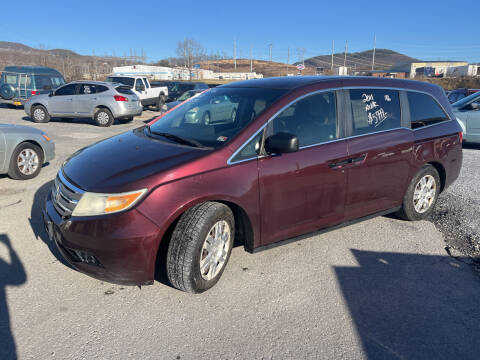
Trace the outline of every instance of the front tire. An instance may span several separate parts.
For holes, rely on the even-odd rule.
[[[167,255],[167,275],[172,285],[180,290],[193,293],[200,293],[207,290],[216,284],[222,275],[230,256],[235,234],[235,225],[233,213],[226,205],[216,202],[207,202],[195,206],[184,213],[179,220],[172,234]]]
[[[12,179],[19,180],[28,180],[34,178],[40,173],[44,159],[42,150],[39,146],[26,142],[18,145],[12,154],[10,161],[8,174]]]
[[[431,165],[427,164],[422,167],[411,181],[404,197],[402,207],[397,214],[406,220],[415,221],[424,219],[430,216],[433,211],[439,195],[441,186],[441,180],[438,171]]]
[[[98,126],[103,127],[108,127],[112,125],[114,121],[114,118],[112,114],[108,109],[104,108],[100,108],[99,110],[98,108],[94,115],[94,120]]]
[[[34,122],[39,123],[48,123],[50,120],[50,116],[48,112],[44,106],[40,105],[36,105],[32,107],[31,112],[31,117]]]

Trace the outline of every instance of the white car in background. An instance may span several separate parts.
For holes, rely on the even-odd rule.
[[[143,106],[155,105],[157,111],[161,111],[165,104],[166,100],[168,96],[168,88],[165,86],[159,86],[157,87],[151,84],[148,79],[144,76],[113,75],[106,78],[106,82],[121,83],[130,87],[133,92],[138,96]]]

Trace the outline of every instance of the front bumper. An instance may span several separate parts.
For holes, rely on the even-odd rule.
[[[113,283],[125,285],[146,285],[154,283],[155,262],[159,241],[159,228],[135,209],[123,213],[94,217],[73,217],[69,219],[64,219],[58,214],[53,205],[50,192],[43,213],[45,226],[49,235],[66,261],[79,271],[95,278]]]
[[[24,104],[24,103],[25,102],[20,99],[4,99],[0,97],[0,104],[2,103],[16,105],[16,106],[20,106]]]

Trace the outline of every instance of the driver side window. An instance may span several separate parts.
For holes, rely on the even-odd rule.
[[[302,147],[321,143],[337,139],[337,132],[336,97],[335,92],[323,92],[305,97],[287,108],[268,125],[267,133],[269,136],[278,133],[289,133],[297,136],[299,141],[299,146]]]
[[[142,91],[146,88],[145,87],[142,80],[141,79],[137,79],[136,81],[135,88],[136,91]]]

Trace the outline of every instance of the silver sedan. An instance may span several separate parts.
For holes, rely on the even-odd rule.
[[[42,131],[31,127],[15,125],[0,124],[0,174],[8,174],[12,179],[25,180],[36,177],[41,171],[42,165],[54,159],[55,155],[55,146],[52,140]]]

